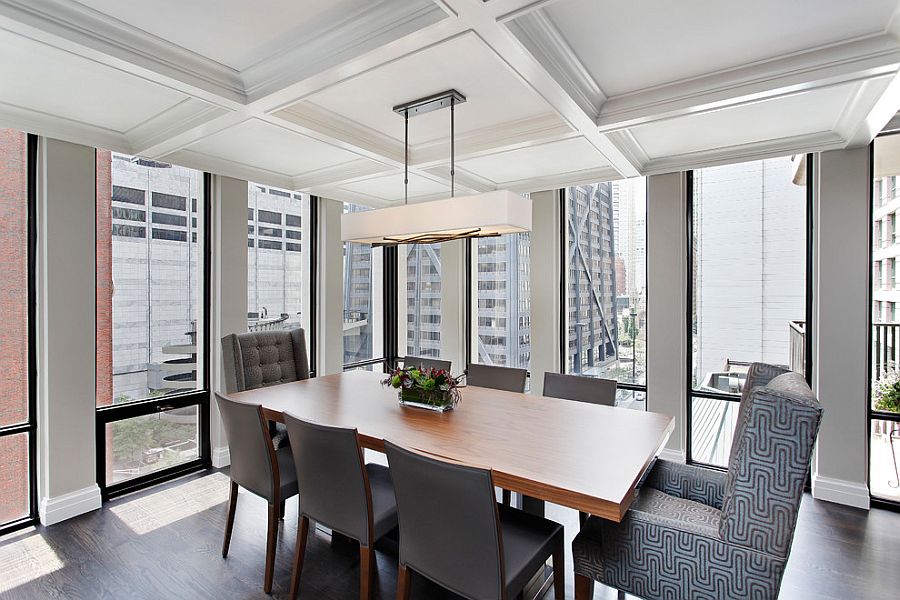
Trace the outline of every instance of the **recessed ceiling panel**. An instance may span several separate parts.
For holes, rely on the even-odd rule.
[[[403,171],[342,185],[340,189],[353,193],[357,193],[383,201],[391,203],[402,203],[404,198]],[[439,194],[449,194],[450,190],[448,185],[412,173],[409,177],[409,198]]]
[[[731,108],[642,125],[631,130],[634,137],[651,159],[737,145],[832,131],[852,96],[858,88],[857,83],[838,86]]]
[[[240,124],[212,135],[193,144],[190,148],[193,151],[249,166],[289,176],[294,176],[327,167],[349,162],[361,158],[356,154],[289,130],[255,119],[251,119]]]
[[[599,152],[583,136],[566,140],[517,149],[460,161],[459,166],[467,171],[496,183],[510,182],[606,167],[610,165]]]
[[[165,40],[239,71],[324,32],[335,23],[350,17],[366,7],[370,0],[344,0],[333,2],[317,0],[217,0],[213,1],[155,0],[149,2],[113,0],[79,0],[82,4]]]
[[[758,0],[750,3],[716,0],[684,0],[676,2],[624,2],[620,0],[563,0],[551,4],[544,10],[605,94],[612,96],[709,73],[865,35],[883,32],[897,6],[896,0],[835,1],[807,0]]]
[[[5,31],[0,32],[0,103],[5,103],[122,133],[126,132],[187,98],[184,94],[54,47]]]
[[[456,134],[461,136],[489,127],[546,114],[551,110],[538,94],[525,84],[472,32],[409,55],[332,86],[306,99],[324,109],[402,143],[404,134],[403,118],[391,110],[393,106],[450,89],[456,89],[467,97],[467,102],[456,107]],[[442,109],[409,119],[409,143],[416,144],[449,138],[450,109]],[[302,102],[294,109],[302,112]]]

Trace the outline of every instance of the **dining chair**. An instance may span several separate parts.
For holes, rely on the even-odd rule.
[[[298,486],[302,493],[302,499],[289,598],[294,599],[298,592],[303,565],[310,520],[320,523],[345,536],[359,541],[360,557],[360,600],[367,600],[373,597],[376,565],[374,550],[374,543],[397,526],[396,503],[389,469],[381,465],[364,463],[363,452],[359,444],[356,429],[333,427],[311,423],[285,412],[284,417],[296,466]]]
[[[609,406],[615,406],[617,387],[617,382],[614,380],[575,375],[546,372],[544,377],[543,396]]]
[[[466,384],[474,386],[521,393],[525,393],[527,370],[522,369],[472,363],[468,365],[466,372]]]
[[[802,375],[774,366],[755,362],[749,369],[740,404],[727,473],[658,459],[621,523],[590,517],[573,542],[576,600],[591,599],[594,581],[649,600],[676,598],[777,598],[790,550],[800,505],[823,410]]]
[[[386,440],[385,448],[392,475],[398,510],[399,527],[399,564],[397,600],[409,600],[411,573],[415,572],[461,596],[475,600],[514,598],[551,556],[554,572],[554,597],[558,600],[564,599],[564,551],[563,527],[550,520],[496,504],[490,470],[441,461],[407,450]]]
[[[271,441],[266,420],[261,406],[227,399],[216,393],[216,399],[228,439],[230,459],[230,497],[222,553],[223,558],[227,558],[233,529],[239,486],[268,501],[268,521],[264,586],[265,593],[270,593],[272,588],[279,519],[283,516],[283,501],[298,494],[298,485],[294,461],[289,448],[275,449]]]
[[[221,339],[226,391],[231,393],[308,379],[309,369],[305,332],[301,327],[295,329],[234,333],[225,336]],[[275,448],[279,448],[288,444],[287,434],[283,425],[272,423],[269,426]]]
[[[430,368],[438,370],[443,370],[449,373],[452,365],[451,361],[421,357],[408,356],[404,358],[404,367],[411,367]]]

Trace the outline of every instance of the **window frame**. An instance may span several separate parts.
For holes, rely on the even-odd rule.
[[[27,439],[28,468],[26,475],[28,479],[28,513],[24,517],[0,524],[0,536],[36,524],[38,520],[37,459],[38,446],[37,433],[37,354],[36,347],[37,333],[36,280],[37,268],[37,201],[38,135],[26,133],[26,257],[26,281],[28,303],[27,312],[28,323],[26,328],[27,348],[27,401],[28,419],[14,425],[0,426],[0,438],[24,434]]]
[[[198,369],[202,374],[201,385],[198,389],[156,398],[148,398],[123,404],[95,407],[96,473],[103,501],[117,496],[146,488],[194,472],[211,468],[210,427],[210,379],[211,295],[211,237],[212,175],[203,171],[203,231],[199,255],[202,262],[202,314],[200,319],[202,327],[198,342],[201,346]],[[116,483],[109,483],[106,479],[106,426],[111,423],[197,405],[199,454],[196,459]]]
[[[685,171],[686,219],[686,271],[685,334],[686,367],[684,384],[686,388],[685,425],[685,457],[687,463],[719,471],[726,471],[727,467],[695,460],[692,454],[693,428],[693,397],[740,403],[740,395],[701,391],[693,389],[693,303],[694,287],[692,274],[694,265],[692,248],[694,239],[693,217],[694,209],[694,169]],[[812,385],[813,361],[813,343],[815,328],[813,320],[814,216],[814,183],[817,164],[814,154],[808,152],[805,156],[806,177],[804,230],[805,228],[805,262],[804,349],[805,371],[804,376],[808,384]]]

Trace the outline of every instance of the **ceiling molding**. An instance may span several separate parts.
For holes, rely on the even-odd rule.
[[[302,191],[314,190],[316,188],[351,182],[385,174],[394,171],[393,167],[368,159],[361,158],[351,162],[312,171],[293,176],[295,189]]]
[[[571,96],[585,112],[596,117],[607,98],[606,96],[546,13],[542,10],[535,9],[514,20],[508,21],[506,25],[528,50]]]
[[[163,143],[182,132],[205,124],[228,113],[226,109],[212,105],[195,98],[187,98],[181,102],[124,133],[129,140],[134,153],[148,156],[149,151],[156,145]]]
[[[648,154],[629,129],[618,130],[608,134],[610,139],[629,159],[634,164],[638,164],[642,168],[649,162],[650,158]]]
[[[461,188],[466,189],[474,193],[482,193],[498,189],[498,185],[494,182],[486,178],[479,176],[472,172],[457,166],[455,169],[455,181],[457,189]],[[450,185],[449,166],[440,167],[436,166],[424,170],[430,175]]]
[[[244,180],[290,190],[293,184],[293,178],[277,172],[267,170],[188,149],[182,149],[158,158],[165,162]]]
[[[94,140],[93,146],[125,153],[131,153],[131,146],[126,136],[120,132],[100,127],[72,119],[50,114],[11,104],[0,102],[0,127],[7,127],[74,143],[82,143],[86,139]]]
[[[603,167],[576,171],[501,183],[502,188],[519,193],[525,193],[542,191],[577,185],[596,183],[600,181],[610,181],[622,179],[622,175],[614,167]]]
[[[242,104],[246,102],[242,83],[237,72],[221,64],[76,2],[61,0],[0,0],[0,15],[13,30],[22,33],[17,25],[22,24],[35,29],[31,32],[49,34],[137,66],[216,95],[225,100]],[[49,43],[45,35],[34,38]]]
[[[653,175],[720,165],[773,158],[796,154],[842,149],[846,146],[846,141],[835,133],[829,131],[738,145],[652,159],[647,162],[644,168],[644,175]]]
[[[623,95],[609,98],[602,108],[596,124],[601,131],[611,131],[684,115],[714,110],[787,94],[873,78],[895,73],[900,65],[900,46],[891,36],[879,35],[798,53]]]
[[[844,136],[847,141],[847,147],[861,147],[869,144],[873,138],[884,129],[894,117],[900,104],[900,73],[889,81],[884,91],[876,98],[874,103],[868,107],[866,114],[860,115],[855,129],[848,126]]]

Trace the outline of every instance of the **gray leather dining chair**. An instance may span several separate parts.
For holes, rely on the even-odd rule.
[[[359,541],[360,557],[360,600],[368,600],[374,596],[375,557],[374,543],[397,526],[397,512],[390,472],[387,467],[375,464],[365,464],[356,429],[325,426],[305,421],[286,412],[284,416],[296,467],[298,486],[302,493],[295,557],[289,598],[295,598],[299,590],[310,520],[322,524],[343,535]]]
[[[430,368],[438,370],[443,370],[449,373],[452,365],[451,361],[432,358],[408,356],[404,358],[404,367],[413,367]]]
[[[261,406],[231,400],[216,394],[216,399],[228,439],[230,459],[230,497],[222,553],[223,558],[227,558],[233,529],[239,486],[268,501],[268,521],[264,586],[264,591],[270,594],[273,580],[278,527],[284,500],[298,494],[298,487],[293,458],[289,448],[275,450],[268,431],[268,425]]]
[[[555,522],[511,508],[496,504],[490,470],[441,461],[404,449],[386,440],[385,449],[392,474],[398,510],[400,544],[397,600],[409,600],[411,572],[417,573],[463,597],[478,600],[515,598],[551,555],[554,569],[554,597],[558,600],[564,599],[564,568],[563,527]]]
[[[609,406],[615,406],[617,387],[617,382],[614,380],[575,375],[546,372],[544,377],[543,396]]]
[[[305,331],[301,328],[294,329],[239,333],[226,335],[221,339],[226,391],[231,393],[308,379],[309,375],[309,367]],[[287,445],[287,435],[283,425],[271,423],[270,432],[276,449]]]
[[[472,363],[468,365],[466,372],[466,384],[474,386],[521,393],[525,393],[527,370],[523,369]]]
[[[823,411],[803,376],[772,365],[753,363],[749,368],[740,404],[727,473],[658,459],[621,523],[590,517],[573,542],[576,600],[592,599],[594,581],[649,600],[677,598],[745,598],[776,599],[790,551],[801,500]]]

